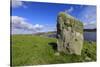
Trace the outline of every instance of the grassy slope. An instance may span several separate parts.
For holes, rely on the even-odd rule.
[[[50,44],[51,43],[56,43],[56,39],[52,38],[48,38],[36,36],[30,35],[13,35],[12,38],[12,65],[18,66],[19,65],[31,65],[44,64],[48,64],[63,63],[77,62],[90,61],[96,61],[96,46],[94,42],[93,43],[85,42],[84,43],[84,49],[82,51],[82,56],[70,55],[66,55],[62,53],[58,56],[55,55],[55,51],[56,52],[52,47]],[[84,58],[89,57],[92,59],[90,60],[88,60]],[[91,45],[86,45],[89,44]]]

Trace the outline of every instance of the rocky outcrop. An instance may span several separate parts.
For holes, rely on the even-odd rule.
[[[81,22],[68,14],[64,12],[60,12],[57,18],[57,39],[58,37],[57,43],[57,47],[59,52],[64,52],[66,54],[72,54],[81,55],[81,51],[83,46],[83,26],[82,22]]]

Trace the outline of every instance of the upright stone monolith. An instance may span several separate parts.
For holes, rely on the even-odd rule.
[[[58,38],[57,43],[57,47],[59,52],[64,52],[66,54],[72,54],[81,55],[81,51],[83,46],[83,26],[82,22],[81,22],[68,14],[64,12],[60,12],[57,18],[57,36]]]

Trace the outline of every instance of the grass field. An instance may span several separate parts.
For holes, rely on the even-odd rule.
[[[61,55],[54,55],[57,53],[56,46],[56,39],[54,38],[50,38],[37,36],[31,35],[12,35],[12,41],[11,46],[12,54],[11,52],[12,58],[12,64],[13,66],[32,65],[48,64],[52,64],[65,63],[81,62],[90,61],[96,61],[96,43],[94,42],[90,42],[86,41],[84,42],[84,46],[82,51],[82,55],[81,56],[73,55],[66,55],[62,53],[59,54]]]

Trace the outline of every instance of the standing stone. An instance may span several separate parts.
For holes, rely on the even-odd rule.
[[[57,39],[58,37],[57,43],[57,47],[59,52],[64,52],[66,54],[72,54],[81,55],[81,51],[83,46],[83,26],[82,22],[81,22],[68,14],[64,12],[60,12],[57,18]]]

